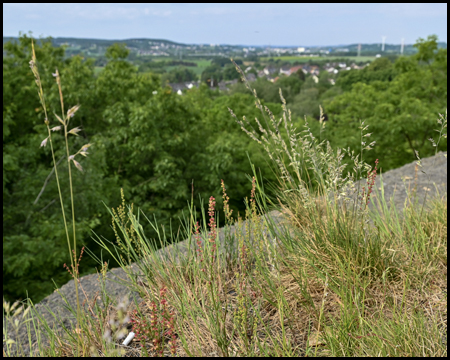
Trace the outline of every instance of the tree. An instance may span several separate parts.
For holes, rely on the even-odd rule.
[[[163,74],[167,72],[164,68],[166,65],[165,61],[153,61],[149,61],[137,62],[138,65],[139,63],[138,71],[142,73],[149,72],[151,72],[155,74]]]
[[[359,71],[355,69],[346,71],[341,71],[338,76],[336,82],[336,86],[340,87],[346,91],[350,91],[353,85],[360,82],[365,84],[369,84],[375,81],[393,81],[397,75],[397,68],[386,58],[382,57],[375,60],[368,66]]]
[[[288,104],[291,104],[295,96],[299,94],[302,86],[304,82],[299,77],[294,74],[290,76],[281,75],[275,84],[275,85],[281,89],[284,97]]]
[[[435,37],[429,37],[429,42],[418,41],[419,53],[410,58],[400,57],[393,66],[397,75],[391,80],[373,80],[368,83],[358,82],[352,85],[351,91],[346,92],[330,101],[324,103],[324,107],[332,121],[328,130],[336,146],[346,148],[350,146],[358,152],[361,148],[359,136],[359,119],[364,119],[369,126],[369,131],[374,133],[369,141],[377,141],[374,149],[366,155],[366,159],[373,163],[377,157],[383,165],[383,172],[399,167],[416,159],[413,151],[418,150],[421,157],[431,156],[435,149],[427,142],[439,125],[435,122],[439,113],[444,113],[447,106],[447,49],[436,50],[436,41]],[[379,70],[375,67],[370,73],[381,73],[392,70],[386,62],[387,67]],[[438,150],[446,150],[446,139],[442,139]]]
[[[380,71],[392,68],[393,66],[391,61],[385,57],[382,57],[375,59],[367,68],[368,71],[372,71],[377,72],[375,71]]]
[[[224,80],[228,80],[239,79],[240,77],[239,73],[236,70],[233,64],[228,64],[224,67],[223,72],[223,78]]]
[[[163,75],[162,74],[161,81],[163,84],[170,83],[179,83],[197,80],[197,76],[195,72],[185,67],[178,67]]]
[[[223,79],[223,74],[221,69],[220,66],[216,65],[211,65],[206,68],[202,73],[201,77],[201,81],[205,83],[210,86],[212,80],[216,84]]]
[[[212,59],[211,64],[212,65],[216,65],[220,67],[223,67],[231,64],[231,59],[227,57],[216,57]],[[233,59],[236,64],[238,65],[242,65],[243,63],[244,62],[240,59]]]
[[[5,43],[4,48],[6,55],[3,60],[3,117],[4,121],[3,146],[3,222],[4,226],[3,237],[3,290],[5,298],[11,300],[25,297],[27,288],[32,299],[37,301],[53,290],[52,277],[59,286],[70,280],[70,275],[62,266],[64,262],[69,263],[61,211],[58,207],[56,183],[52,174],[52,159],[48,149],[39,147],[46,133],[44,122],[44,115],[39,103],[33,76],[29,67],[31,48],[31,39],[23,34],[17,43]],[[58,92],[52,72],[57,68],[62,76],[62,86],[67,108],[80,103],[88,107],[77,112],[74,121],[80,121],[83,128],[73,146],[78,148],[89,142],[89,136],[84,127],[85,116],[94,100],[92,99],[93,61],[83,61],[79,56],[64,61],[64,49],[52,47],[50,38],[36,42],[35,48],[41,80],[45,93],[50,123],[57,125],[58,122],[52,113],[60,113]],[[82,244],[95,246],[90,238],[91,229],[99,229],[99,217],[105,210],[96,195],[108,184],[102,181],[103,176],[101,165],[95,155],[84,166],[86,170],[84,174],[74,174],[73,181],[77,211],[76,216],[78,235],[83,239]],[[64,149],[61,148],[62,136],[55,132],[53,138],[58,161],[64,160]],[[60,175],[62,190],[68,188],[68,172],[61,168]],[[68,191],[62,191],[67,213],[71,213]],[[81,265],[80,272],[84,273],[88,259]],[[103,198],[109,202],[106,191]]]
[[[308,116],[316,118],[319,116],[320,109],[319,108],[320,103],[319,98],[319,91],[316,87],[312,86],[312,87],[303,87],[301,93],[295,96],[292,102],[289,107],[294,115],[301,117]]]
[[[149,73],[141,74],[126,58],[127,49],[119,45],[107,50],[108,61],[103,71],[94,77],[94,63],[76,56],[64,61],[64,49],[52,47],[50,40],[43,40],[35,45],[39,69],[49,111],[49,121],[58,123],[53,113],[59,113],[59,93],[52,73],[57,67],[61,77],[65,106],[81,105],[72,121],[82,127],[73,147],[78,149],[86,143],[92,144],[89,157],[82,164],[85,171],[74,174],[73,183],[78,244],[88,248],[80,264],[80,276],[95,272],[96,259],[85,255],[92,253],[100,257],[100,249],[92,237],[92,231],[114,243],[116,239],[110,226],[111,220],[103,202],[110,208],[120,204],[120,189],[123,188],[127,202],[136,204],[151,220],[155,216],[160,226],[164,224],[169,243],[173,239],[169,230],[172,224],[177,230],[191,192],[193,179],[195,192],[207,200],[211,195],[221,199],[220,179],[224,179],[234,199],[236,208],[244,213],[243,197],[249,195],[251,185],[243,175],[250,172],[246,151],[256,160],[257,166],[265,161],[259,150],[248,145],[248,140],[228,113],[227,106],[255,110],[249,94],[244,100],[211,92],[206,85],[190,90],[182,97],[161,85],[159,76]],[[70,280],[70,275],[62,266],[69,262],[61,212],[58,207],[56,183],[52,174],[52,159],[47,147],[39,147],[45,135],[44,115],[40,108],[33,76],[29,68],[31,39],[24,35],[18,42],[4,44],[3,85],[3,291],[5,299],[12,301],[29,296],[36,303],[54,290],[53,279],[59,287]],[[66,214],[71,214],[68,187],[68,173],[61,169],[60,177]],[[64,161],[63,137],[56,132],[53,137],[57,161]],[[143,226],[148,239],[157,238],[157,233],[149,224]],[[103,260],[108,261],[110,269],[119,266],[103,251]],[[195,196],[196,213],[199,217],[200,204]]]
[[[438,47],[438,39],[436,35],[429,35],[426,41],[420,37],[414,45],[415,48],[417,48],[418,52],[414,57],[420,62],[425,62],[429,64],[436,56],[437,51]]]
[[[220,179],[224,180],[227,186],[227,192],[230,199],[230,205],[233,210],[233,217],[237,220],[237,212],[244,218],[245,210],[244,197],[248,197],[251,189],[251,184],[243,174],[252,174],[251,167],[246,152],[248,152],[252,162],[257,170],[260,169],[265,179],[264,184],[277,182],[268,163],[266,154],[261,152],[259,145],[245,134],[230,115],[228,108],[232,108],[236,116],[240,118],[244,115],[249,119],[257,117],[260,121],[263,127],[267,130],[265,119],[260,112],[254,105],[254,96],[247,90],[246,94],[221,95],[213,100],[205,98],[201,93],[201,89],[195,90],[187,93],[185,99],[190,103],[196,104],[202,120],[202,134],[210,134],[205,141],[207,145],[205,150],[194,158],[199,167],[200,163],[205,172],[200,175],[200,170],[195,172],[195,194],[201,194],[204,199],[210,194],[216,198],[217,208],[222,210],[223,206],[220,183]],[[265,103],[273,112],[276,117],[280,117],[282,112],[279,100],[277,104]],[[224,218],[221,217],[219,226],[223,225]],[[207,188],[214,189],[212,193],[208,192]]]
[[[298,77],[300,80],[304,82],[306,79],[305,73],[304,73],[302,69],[297,70],[295,73],[294,73],[289,76],[291,76]]]
[[[126,59],[129,55],[130,52],[128,48],[127,50],[126,44],[120,43],[116,43],[111,46],[107,48],[105,55],[108,60],[122,60]]]

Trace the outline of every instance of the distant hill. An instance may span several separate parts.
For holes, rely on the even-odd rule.
[[[163,39],[155,39],[141,38],[118,40],[92,39],[80,38],[59,37],[51,39],[53,46],[66,46],[66,57],[77,55],[96,58],[104,56],[106,49],[115,43],[124,43],[130,51],[130,57],[168,57],[180,59],[191,57],[210,57],[219,56],[223,57],[238,56],[266,56],[272,54],[317,54],[321,56],[357,56],[359,44],[327,46],[289,46],[258,46],[199,44],[185,44]],[[381,43],[373,44],[361,44],[361,48],[360,55],[371,56],[381,53]],[[385,44],[383,55],[400,55],[401,44]],[[417,49],[411,44],[405,44],[403,50],[403,55],[410,55],[416,53]],[[3,44],[9,41],[17,41],[18,37],[7,37],[3,36]],[[438,48],[447,48],[447,43],[443,42],[438,42]]]
[[[52,44],[55,46],[66,46],[66,56],[80,55],[90,57],[98,57],[103,55],[108,47],[116,43],[120,43],[125,44],[130,51],[130,53],[135,55],[162,56],[177,56],[184,49],[189,49],[193,45],[184,44],[162,39],[146,39],[142,38],[119,40],[91,39],[81,38],[58,37],[56,38],[51,38]],[[9,41],[17,41],[18,37],[7,37],[3,36],[3,44]]]
[[[143,46],[152,45],[163,45],[182,46],[190,46],[186,44],[177,43],[169,40],[159,39],[153,39],[139,38],[133,39],[115,40],[95,39],[81,38],[61,37],[57,37],[52,39],[52,44],[60,46],[66,44],[76,44],[82,46],[89,46],[94,45],[109,46],[115,43],[123,43],[131,45],[146,44]],[[10,41],[17,41],[18,37],[7,37],[3,36],[3,43]]]

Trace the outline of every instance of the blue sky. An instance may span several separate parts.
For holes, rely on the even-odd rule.
[[[165,39],[183,43],[297,46],[334,45],[357,43],[380,43],[382,36],[386,36],[386,43],[399,44],[404,37],[406,44],[414,43],[419,37],[425,38],[432,34],[438,35],[439,40],[447,42],[447,4],[264,4],[140,4],[130,3],[108,4],[86,4],[74,3],[70,4],[26,3],[17,4],[3,3],[3,36],[18,36],[20,31],[26,33],[32,31],[34,37],[42,36],[111,39],[146,38]]]

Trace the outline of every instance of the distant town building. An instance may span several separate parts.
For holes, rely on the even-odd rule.
[[[263,70],[266,75],[270,75],[274,73],[278,70],[276,67],[269,65],[270,66],[266,66]]]
[[[319,67],[315,65],[311,65],[309,73],[313,75],[314,75],[318,76],[320,72]]]
[[[291,66],[289,65],[285,65],[287,66],[282,66],[280,70],[280,74],[283,74],[288,76],[291,75]]]
[[[302,66],[293,66],[295,67],[291,67],[290,72],[290,74],[294,74],[298,72],[300,70],[302,70]]]

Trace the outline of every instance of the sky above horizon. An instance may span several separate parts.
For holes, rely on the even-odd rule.
[[[421,4],[289,4],[145,4],[130,3],[108,4],[93,3],[89,4],[73,3],[69,4],[31,3],[3,3],[3,36],[19,36],[19,32],[26,33],[31,31],[34,37],[66,37],[120,40],[135,38],[163,39],[188,44],[270,45],[275,46],[313,46],[342,45],[358,43],[380,43],[385,35],[387,44],[400,44],[403,37],[406,44],[414,44],[419,37],[424,38],[435,33],[440,41],[447,42],[447,3]]]

